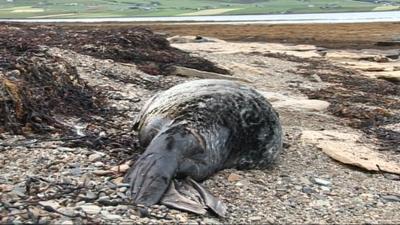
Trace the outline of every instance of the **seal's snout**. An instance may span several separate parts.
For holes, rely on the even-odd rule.
[[[150,153],[149,154],[145,154],[139,158],[132,169],[126,174],[125,179],[131,184],[130,188],[131,196],[135,204],[139,204],[147,206],[153,205],[158,203],[166,191],[170,184],[171,180],[175,175],[178,166],[177,161],[172,157],[168,157],[166,154]]]

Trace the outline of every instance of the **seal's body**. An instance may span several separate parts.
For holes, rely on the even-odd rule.
[[[135,202],[147,205],[155,204],[159,201],[174,177],[190,177],[197,181],[201,181],[218,171],[225,168],[249,169],[269,167],[282,148],[282,131],[278,116],[272,107],[263,96],[251,88],[232,81],[207,79],[187,82],[173,87],[156,95],[148,101],[139,115],[135,127],[138,131],[141,144],[146,150],[136,163],[128,176],[130,178],[132,194]]]

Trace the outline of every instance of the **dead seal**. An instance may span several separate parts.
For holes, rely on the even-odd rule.
[[[125,176],[127,182],[131,184],[130,190],[133,201],[137,204],[148,206],[159,203],[172,207],[201,214],[205,213],[207,208],[212,210],[223,217],[226,210],[222,203],[196,182],[204,180],[220,170],[228,168],[247,169],[261,169],[269,167],[273,162],[282,148],[282,131],[278,115],[272,107],[261,94],[249,87],[233,81],[209,79],[204,79],[183,83],[157,94],[148,101],[139,114],[135,123],[134,127],[139,133],[140,144],[146,149]]]

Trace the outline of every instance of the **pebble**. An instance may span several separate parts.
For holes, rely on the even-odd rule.
[[[70,207],[62,207],[57,210],[61,212],[64,214],[69,216],[73,216],[75,215],[74,208]]]
[[[389,202],[400,202],[400,196],[394,195],[382,195],[381,198],[386,201]]]
[[[319,185],[326,186],[330,186],[331,184],[331,182],[323,179],[318,178],[314,178],[313,181],[314,183]]]
[[[94,163],[94,166],[99,167],[103,167],[104,165],[104,163],[99,161],[98,161]]]
[[[331,191],[330,187],[324,186],[319,187],[322,189],[320,190],[327,191]]]
[[[73,225],[74,224],[73,221],[69,220],[65,220],[60,223],[62,225]]]
[[[188,220],[186,216],[179,214],[175,216],[177,217],[175,218],[177,218],[179,222],[184,223],[186,223]]]
[[[60,208],[60,204],[57,201],[53,200],[50,200],[46,201],[39,201],[39,205],[40,204],[44,206],[53,207],[51,208],[56,209]]]
[[[104,155],[99,153],[96,153],[89,155],[88,160],[92,162],[97,161],[103,157]]]
[[[18,186],[14,187],[14,188],[12,192],[14,193],[19,197],[24,198],[26,196],[24,192],[25,192],[25,188],[23,187]]]
[[[310,76],[310,81],[315,82],[319,82],[317,83],[323,82],[321,78],[319,78],[321,77],[316,74],[314,74]]]
[[[85,197],[86,200],[93,200],[97,199],[97,195],[93,192],[91,191],[87,191]]]
[[[111,214],[107,211],[102,211],[101,214],[105,219],[110,220],[119,220],[123,218],[119,215]]]
[[[101,209],[102,208],[98,206],[93,204],[88,204],[80,206],[81,209],[88,214],[96,215],[96,214],[100,213]]]
[[[241,178],[241,176],[235,173],[231,173],[228,177],[228,181],[231,182],[235,182],[240,180]]]
[[[0,192],[9,192],[13,190],[14,186],[12,185],[4,184],[0,184]]]
[[[250,217],[249,220],[252,221],[261,221],[262,219],[262,217],[260,216],[252,216],[254,217]]]
[[[38,224],[49,224],[50,222],[50,218],[48,217],[41,217],[38,222]]]
[[[219,224],[221,223],[217,220],[212,218],[204,218],[202,222],[205,224]]]
[[[119,192],[124,193],[129,189],[126,187],[122,187],[118,189]]]
[[[312,188],[308,187],[303,187],[302,189],[302,193],[303,192],[307,194],[310,194],[314,192],[314,190]]]

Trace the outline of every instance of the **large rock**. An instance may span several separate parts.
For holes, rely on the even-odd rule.
[[[385,172],[400,174],[400,163],[394,161],[390,161],[385,155],[373,149],[373,147],[362,143],[361,138],[361,134],[355,132],[351,133],[344,131],[332,130],[316,131],[308,130],[302,132],[302,139],[307,143],[313,144],[322,149],[321,150],[332,158],[343,163],[359,167],[371,171],[387,171]]]
[[[275,103],[273,107],[279,108],[283,108],[301,111],[313,112],[326,111],[330,104],[329,102],[320,100],[308,99],[288,99],[290,100],[280,101]]]

